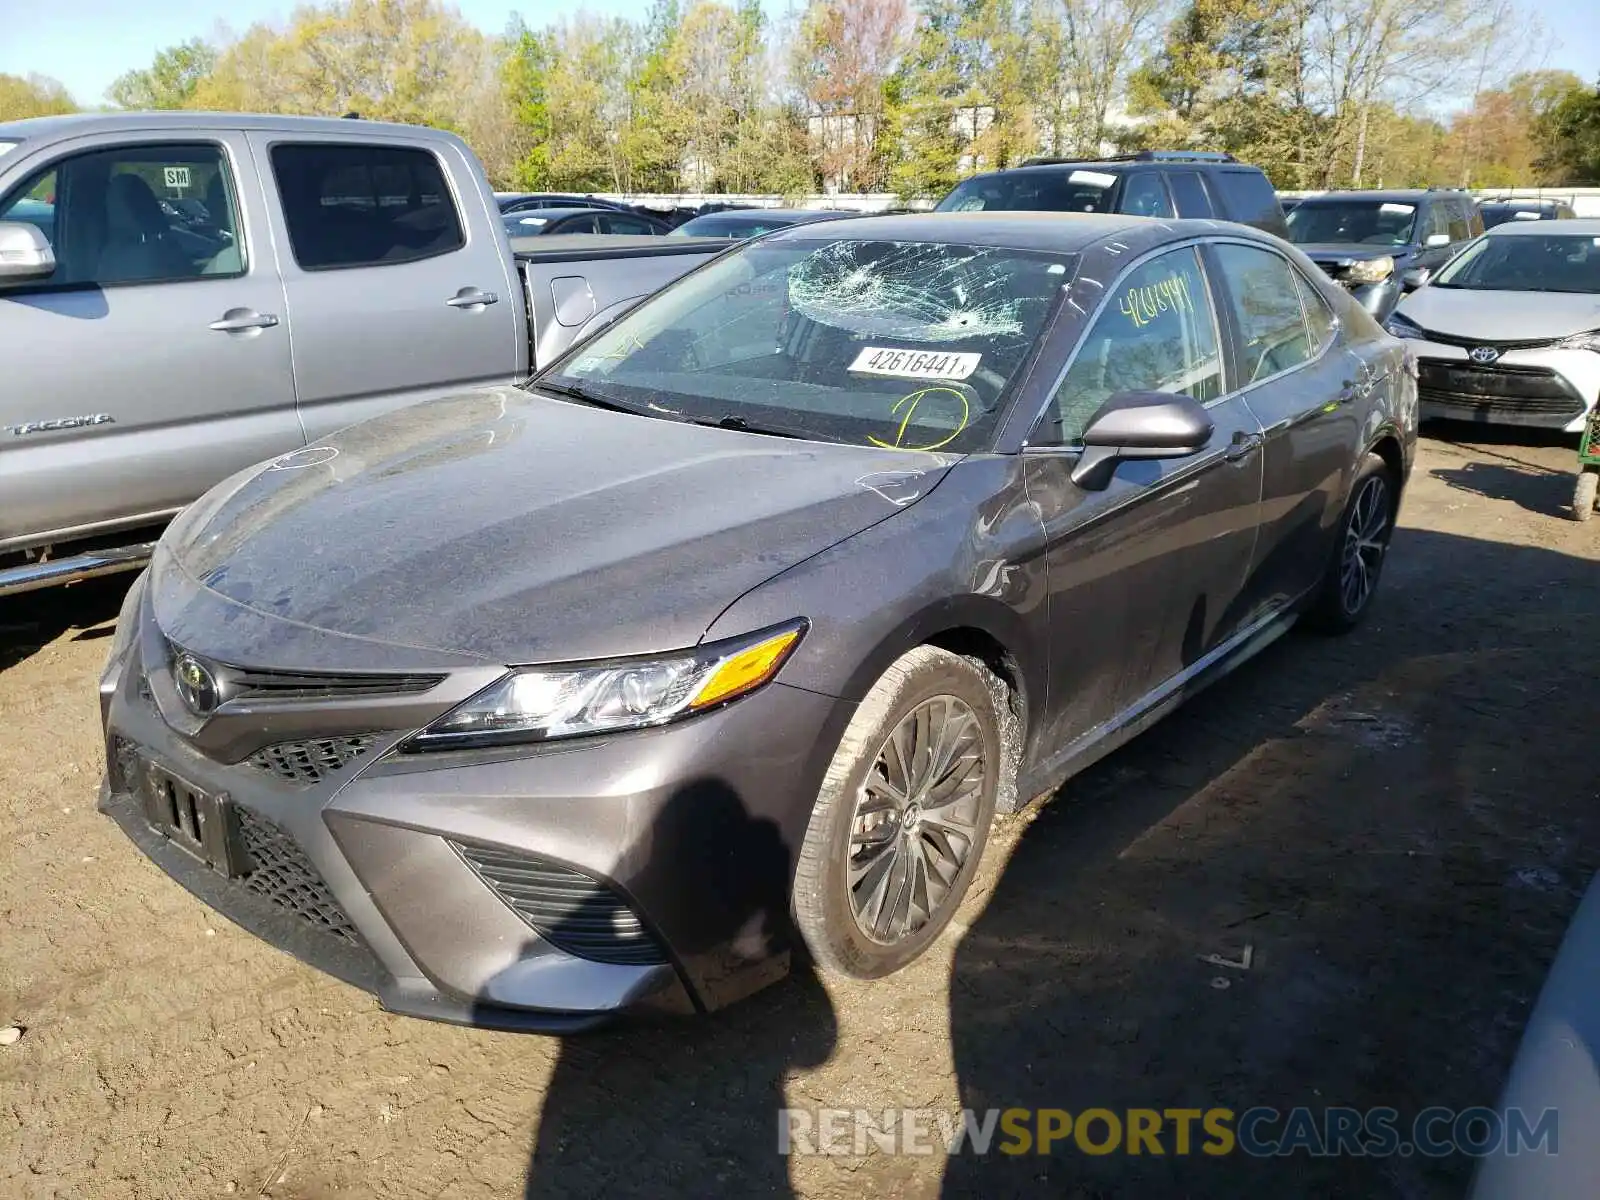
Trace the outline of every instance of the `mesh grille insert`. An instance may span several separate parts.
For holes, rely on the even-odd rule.
[[[241,882],[246,889],[286,909],[322,930],[356,946],[363,944],[356,930],[311,862],[287,834],[271,822],[242,806],[235,806],[240,840],[251,866],[250,872]]]
[[[624,900],[603,883],[571,868],[513,851],[450,843],[499,898],[551,944],[575,956],[597,962],[628,965],[652,965],[666,962],[663,951]]]
[[[340,769],[369,752],[375,740],[371,734],[280,743],[259,750],[247,760],[254,767],[289,783],[304,786],[318,783],[327,775]]]

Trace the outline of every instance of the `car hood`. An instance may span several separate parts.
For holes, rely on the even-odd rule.
[[[1411,248],[1405,245],[1386,247],[1363,244],[1317,243],[1297,244],[1297,248],[1318,264],[1326,262],[1346,264],[1388,256],[1394,258],[1398,262],[1410,256]]]
[[[1427,286],[1408,295],[1396,310],[1423,329],[1464,338],[1478,338],[1496,342],[1553,339],[1600,328],[1600,295],[1546,292],[1496,291]]]
[[[504,387],[417,405],[356,426],[228,480],[179,516],[163,540],[162,555],[186,575],[187,609],[203,594],[227,599],[221,616],[202,620],[190,611],[155,612],[164,629],[208,630],[194,649],[228,660],[227,629],[270,619],[279,632],[267,641],[284,645],[284,622],[314,634],[336,634],[372,642],[512,664],[649,653],[694,645],[724,608],[748,589],[913,503],[936,484],[957,456],[790,440],[595,409]]]

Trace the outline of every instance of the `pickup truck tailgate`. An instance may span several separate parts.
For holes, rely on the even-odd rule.
[[[510,243],[526,293],[534,368],[542,369],[582,337],[604,326],[628,307],[737,243],[725,239],[711,238],[578,234],[510,239]]]

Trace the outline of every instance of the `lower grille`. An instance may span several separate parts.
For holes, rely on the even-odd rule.
[[[312,925],[353,945],[363,945],[358,933],[311,862],[288,835],[271,822],[239,804],[235,809],[240,843],[248,860],[249,872],[240,880],[246,889],[293,913]]]
[[[308,786],[320,782],[329,774],[339,770],[369,752],[375,740],[372,735],[363,735],[280,743],[268,746],[258,751],[247,760],[250,765],[285,782],[301,786]]]
[[[1426,403],[1543,416],[1575,415],[1585,409],[1585,402],[1562,377],[1547,368],[1503,365],[1483,366],[1422,360],[1419,373],[1419,399]]]
[[[663,951],[625,901],[601,882],[571,868],[515,852],[451,842],[452,846],[495,894],[549,943],[575,956],[597,962],[630,965],[652,965],[666,962]]]

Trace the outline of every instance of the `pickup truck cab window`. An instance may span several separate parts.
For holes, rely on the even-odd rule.
[[[78,154],[49,164],[0,201],[0,220],[24,220],[37,226],[50,242],[57,258],[57,271],[42,284],[44,288],[165,283],[242,274],[245,262],[234,188],[222,149],[218,145],[144,143]]]
[[[271,159],[295,261],[302,270],[313,271],[408,263],[450,253],[466,245],[462,224],[441,165],[431,152],[410,148],[332,142],[326,143],[278,143],[271,148]]]

